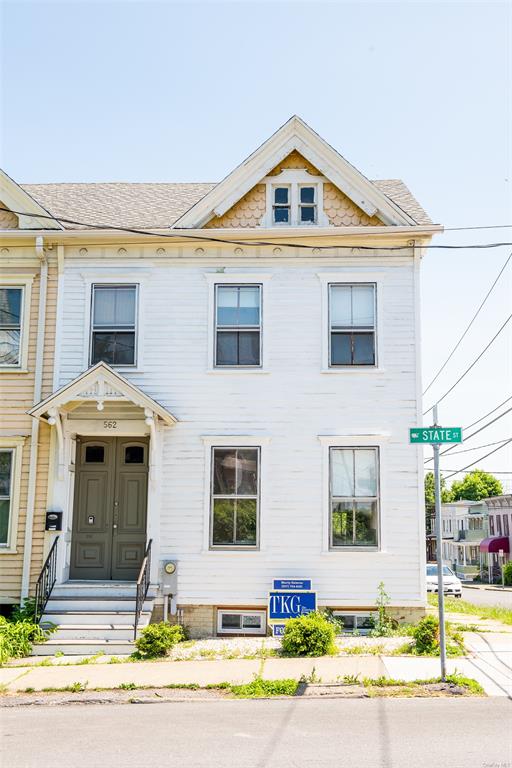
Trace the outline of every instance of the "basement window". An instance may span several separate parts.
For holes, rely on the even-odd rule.
[[[266,635],[266,611],[260,611],[220,610],[217,611],[217,634],[254,635]]]
[[[332,615],[343,624],[342,634],[354,634],[367,635],[373,629],[375,613],[346,612],[344,611],[334,611]]]

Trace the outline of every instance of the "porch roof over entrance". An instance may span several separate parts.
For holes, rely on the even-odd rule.
[[[163,423],[170,426],[179,421],[176,417],[138,387],[134,385],[104,362],[100,362],[92,367],[39,403],[28,412],[33,417],[47,420],[53,414],[49,412],[72,402],[96,402],[99,411],[103,410],[105,402],[130,402],[144,409],[147,415],[159,417]]]
[[[510,546],[508,536],[497,536],[484,539],[480,544],[480,551],[486,553],[497,553],[501,550],[505,553],[509,553]]]

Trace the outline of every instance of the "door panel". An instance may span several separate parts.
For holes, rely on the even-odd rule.
[[[77,447],[77,459],[75,483],[75,499],[73,521],[70,579],[109,579],[111,568],[111,540],[114,494],[114,438],[101,440],[93,439],[79,441]]]
[[[147,494],[149,440],[145,439],[109,438],[100,439],[84,438],[78,442],[70,578],[74,579],[135,580],[138,575],[146,544]]]

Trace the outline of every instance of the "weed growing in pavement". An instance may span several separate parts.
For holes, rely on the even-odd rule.
[[[126,683],[122,683],[119,685],[119,689],[124,690],[134,690],[138,687],[137,686],[134,682],[124,682]]]
[[[265,680],[258,676],[250,683],[241,685],[231,685],[230,689],[234,696],[238,698],[260,698],[276,696],[293,696],[296,692],[299,682],[293,679]]]

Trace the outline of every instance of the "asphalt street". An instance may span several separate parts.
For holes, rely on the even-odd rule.
[[[189,768],[342,768],[362,765],[366,768],[406,768],[423,765],[433,768],[480,768],[512,765],[512,738],[511,733],[512,703],[507,699],[312,699],[187,701],[156,704],[37,706],[1,710],[1,768],[54,768],[57,764],[76,768],[130,768],[143,765]]]
[[[477,605],[496,606],[500,606],[512,609],[512,590],[487,589],[469,588],[463,586],[462,591],[462,599]]]

